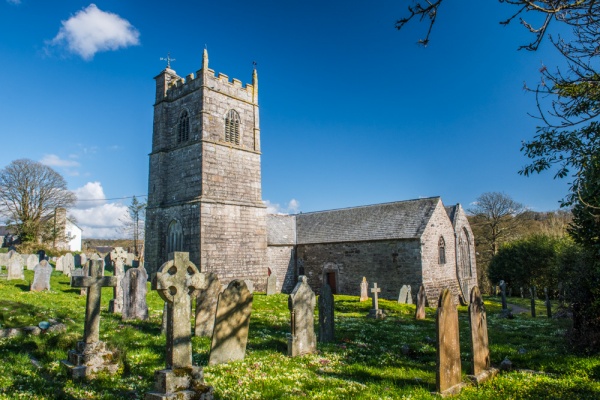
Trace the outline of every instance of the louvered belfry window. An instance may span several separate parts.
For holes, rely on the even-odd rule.
[[[240,141],[240,119],[239,115],[236,111],[232,109],[227,114],[225,121],[225,141],[234,144],[239,145]]]
[[[178,129],[178,143],[181,143],[189,140],[189,115],[187,111],[184,111],[180,116],[179,120]]]

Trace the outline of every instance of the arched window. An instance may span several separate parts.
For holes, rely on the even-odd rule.
[[[177,251],[183,251],[183,236],[182,229],[181,225],[179,221],[173,220],[169,225],[168,229],[167,240],[167,254]]]
[[[239,115],[236,111],[232,109],[227,114],[225,120],[225,141],[234,144],[239,145],[240,141],[240,119]]]
[[[459,254],[460,258],[459,263],[461,277],[471,277],[472,275],[471,264],[469,235],[465,228],[463,228],[460,233],[459,238]]]
[[[445,243],[444,239],[441,235],[438,242],[438,255],[439,259],[438,260],[439,264],[446,264]]]
[[[181,143],[189,140],[189,115],[187,111],[183,111],[180,116],[179,118],[178,127],[178,138],[177,143]]]

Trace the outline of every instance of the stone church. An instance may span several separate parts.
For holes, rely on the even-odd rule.
[[[424,283],[429,304],[434,306],[441,288],[450,288],[457,297],[467,298],[471,287],[477,284],[473,234],[461,205],[446,207],[438,197],[294,215],[268,215],[261,194],[261,158],[257,71],[253,71],[251,84],[242,85],[241,81],[208,68],[208,55],[205,49],[200,70],[183,78],[168,66],[156,78],[152,148],[150,155],[148,198],[146,213],[145,264],[150,273],[155,272],[174,250],[190,252],[190,260],[204,272],[215,272],[224,284],[236,278],[253,281],[255,289],[264,290],[268,269],[277,274],[282,292],[291,292],[299,275],[306,275],[313,290],[318,292],[323,283],[329,283],[335,293],[358,295],[362,277],[379,284],[384,298],[396,299],[402,285],[410,284],[414,291]]]

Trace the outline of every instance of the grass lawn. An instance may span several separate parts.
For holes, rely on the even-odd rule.
[[[286,334],[289,330],[287,295],[266,296],[255,292],[247,352],[245,361],[203,368],[206,382],[214,387],[218,399],[430,399],[435,388],[435,310],[427,309],[427,320],[414,321],[414,305],[400,305],[393,301],[380,300],[380,307],[386,310],[389,317],[381,322],[365,318],[372,303],[358,301],[358,296],[335,296],[336,342],[324,345],[319,344],[317,354],[295,358],[287,358]],[[101,340],[120,350],[121,368],[116,375],[101,375],[96,379],[81,383],[68,378],[60,362],[82,337],[85,302],[78,289],[71,288],[67,277],[58,272],[52,273],[51,292],[28,292],[33,276],[32,271],[25,271],[25,281],[0,281],[0,328],[22,327],[53,319],[67,324],[67,332],[0,339],[0,399],[26,398],[45,399],[140,399],[153,387],[153,371],[164,368],[165,338],[159,334],[163,303],[155,292],[149,290],[150,321],[122,322],[118,316],[102,311]],[[469,384],[456,399],[600,399],[600,357],[571,354],[564,337],[569,321],[546,318],[544,305],[538,304],[538,317],[533,319],[527,314],[516,314],[514,319],[500,319],[500,298],[486,298],[492,364],[497,366],[507,356],[517,370],[503,373],[494,379],[477,387]],[[463,376],[469,371],[470,350],[467,308],[459,307]],[[199,365],[207,365],[210,338],[193,338],[194,362]],[[102,296],[103,310],[107,310],[113,289],[105,288]],[[513,303],[528,304],[519,298]]]

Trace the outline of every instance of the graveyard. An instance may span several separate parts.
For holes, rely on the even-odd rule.
[[[294,308],[297,316],[290,318],[291,306],[306,290],[298,287],[288,305],[288,294],[253,293],[245,353],[233,361],[227,360],[210,361],[211,336],[193,336],[194,312],[189,313],[189,325],[180,319],[176,328],[191,337],[192,364],[203,368],[205,384],[211,386],[216,399],[274,399],[297,398],[324,399],[365,399],[438,398],[436,383],[436,308],[424,307],[425,318],[415,319],[416,305],[381,299],[377,304],[386,318],[367,318],[373,307],[371,299],[362,302],[358,296],[334,295],[334,313],[320,318],[317,307],[330,307],[318,297],[306,300],[314,305],[314,331],[317,336],[316,351],[297,349],[290,334],[294,331],[298,338],[304,335],[300,330],[311,318],[300,318],[307,311]],[[55,270],[50,275],[50,290],[31,291],[34,270],[23,270],[23,279],[0,280],[0,353],[3,361],[0,365],[0,398],[71,399],[141,399],[154,390],[155,371],[164,370],[166,357],[172,357],[171,365],[187,362],[180,354],[165,355],[168,332],[161,333],[164,304],[171,294],[160,293],[161,283],[154,291],[147,281],[148,319],[122,319],[121,314],[108,311],[113,295],[111,267],[107,267],[100,289],[99,330],[95,333],[111,355],[114,368],[84,379],[77,379],[63,363],[79,344],[88,328],[85,318],[87,296],[81,294],[80,285],[91,285],[94,267],[86,278],[73,273],[74,286],[67,275]],[[514,307],[513,318],[503,318],[501,297],[486,296],[484,304],[487,317],[491,366],[503,369],[495,377],[479,383],[472,383],[468,376],[472,363],[468,307],[458,306],[458,319],[460,358],[458,378],[463,384],[462,391],[454,398],[467,399],[594,399],[600,397],[600,357],[574,354],[563,336],[571,321],[564,318],[547,318],[543,301],[537,300],[537,318],[528,314],[528,298],[508,297],[509,308]],[[334,330],[321,329],[320,325],[334,317]],[[559,311],[554,303],[553,314]],[[291,345],[294,355],[289,357]]]

